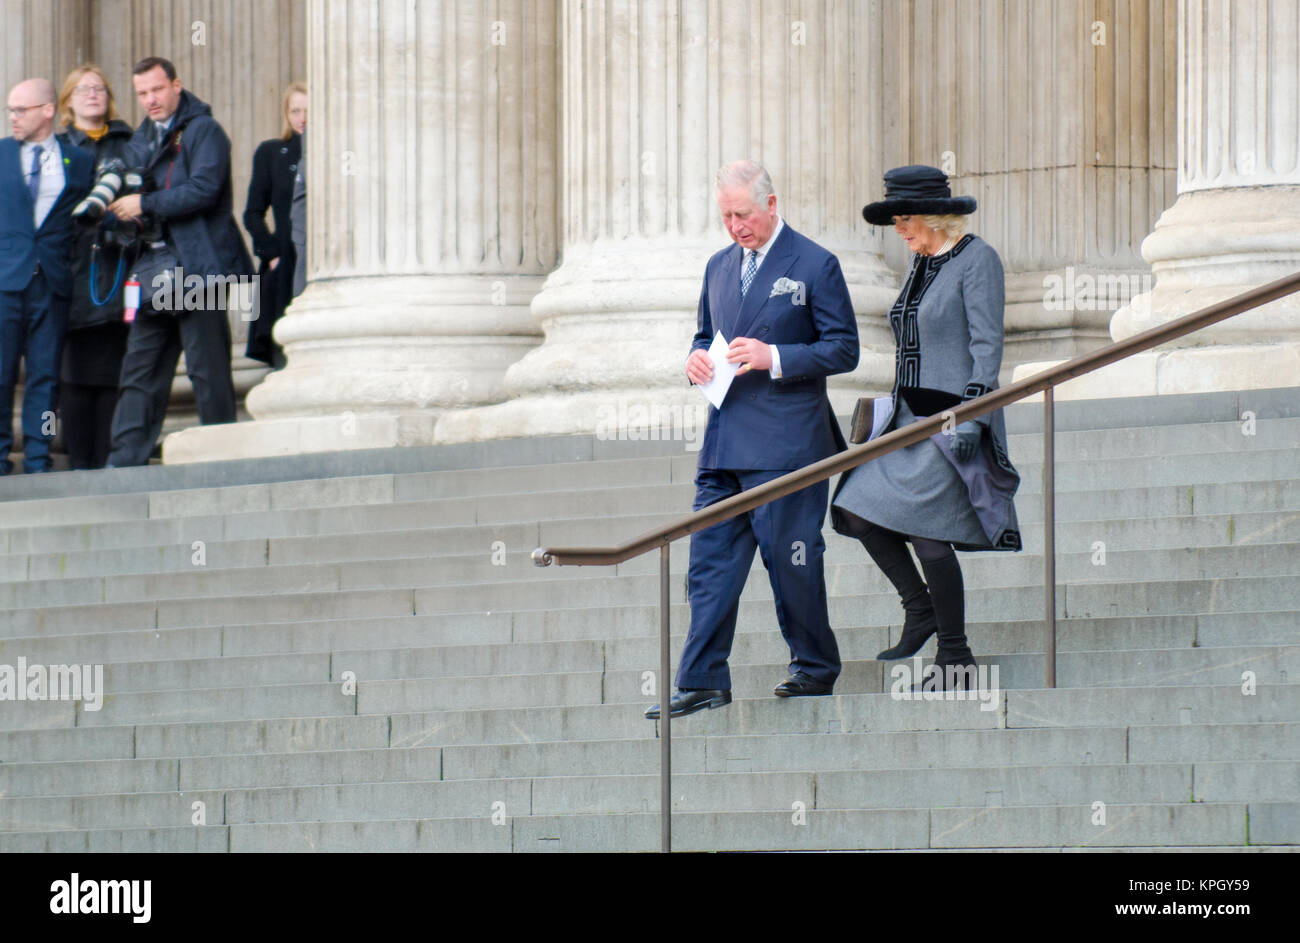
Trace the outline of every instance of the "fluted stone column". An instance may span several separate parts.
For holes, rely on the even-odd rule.
[[[856,373],[832,381],[832,398],[845,410],[861,390],[890,388],[894,348],[881,314],[897,292],[896,280],[880,259],[880,241],[860,217],[860,207],[881,176],[876,153],[882,130],[874,94],[879,85],[877,5],[765,0],[737,4],[695,0],[617,0],[595,4],[569,0],[563,4],[564,260],[531,304],[546,341],[510,368],[506,376],[507,403],[441,415],[437,432],[439,442],[567,433],[607,434],[610,417],[660,414],[664,423],[702,419],[704,399],[683,376],[706,260],[730,241],[717,216],[713,180],[718,165],[747,156],[768,166],[786,223],[838,254],[853,296],[866,348]]]
[[[1143,243],[1143,255],[1151,265],[1155,286],[1115,313],[1110,328],[1113,339],[1121,340],[1300,269],[1300,3],[1245,0],[1182,0],[1178,17],[1178,197]],[[1300,299],[1293,295],[1064,385],[1061,393],[1072,398],[1300,386]]]
[[[502,400],[504,370],[541,339],[527,306],[556,261],[558,9],[552,4],[517,0],[435,2],[308,3],[309,86],[312,98],[307,142],[308,286],[275,328],[289,363],[249,394],[247,405],[256,422],[190,429],[167,440],[164,457],[167,462],[429,443],[439,412]]]
[[[17,83],[27,78],[44,77],[54,83],[56,94],[69,71],[89,55],[91,36],[90,0],[50,0],[40,3],[25,2],[21,0],[3,0],[0,5],[0,80],[5,94]],[[8,135],[9,129],[6,124],[2,133]]]
[[[1000,252],[1006,273],[1004,383],[1018,363],[1073,355],[1104,345],[1112,312],[1142,288],[1145,266],[1139,254],[1141,240],[1174,195],[1173,4],[1132,0],[1117,3],[1070,0],[979,0],[967,3],[885,0],[883,32],[894,40],[884,47],[884,102],[891,133],[885,143],[886,166],[924,162],[948,171],[954,192],[974,196],[979,205],[968,226]],[[906,264],[906,252],[890,234],[886,257],[896,268]]]

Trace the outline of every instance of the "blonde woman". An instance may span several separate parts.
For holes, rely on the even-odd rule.
[[[962,686],[972,678],[975,661],[965,634],[963,579],[955,550],[1020,550],[1020,538],[1013,498],[1019,479],[1008,458],[1003,417],[1001,409],[864,464],[843,477],[832,504],[832,523],[838,532],[859,539],[900,595],[906,616],[899,643],[876,656],[881,660],[910,657],[934,634],[938,637],[934,671],[924,686]],[[913,254],[901,291],[888,316],[896,341],[896,372],[888,420],[881,425],[880,434],[958,406],[997,388],[1003,348],[1004,273],[997,252],[979,237],[965,232],[966,218],[977,209],[973,197],[952,197],[946,175],[937,168],[914,164],[885,173],[886,199],[864,207],[863,215],[871,225],[891,225]],[[921,579],[906,544],[911,543],[925,573]]]
[[[253,242],[254,253],[259,261],[258,317],[250,325],[246,355],[277,367],[283,366],[284,354],[272,336],[272,328],[292,299],[297,254],[292,237],[291,208],[294,185],[302,155],[302,142],[307,120],[307,88],[302,82],[294,82],[287,87],[282,100],[283,127],[279,138],[264,141],[254,153],[253,168],[243,220]],[[268,208],[273,212],[274,232],[267,228],[266,215]]]
[[[123,320],[123,303],[121,290],[104,305],[95,305],[90,294],[90,257],[96,229],[87,226],[78,232],[70,295],[68,328],[62,353],[59,407],[64,442],[72,469],[102,469],[109,453],[111,423],[129,327]],[[57,104],[57,115],[70,142],[94,155],[96,180],[112,159],[129,165],[128,143],[134,130],[119,118],[111,85],[102,69],[88,62],[73,69],[65,79]],[[111,290],[114,259],[106,258],[96,292],[101,298]]]

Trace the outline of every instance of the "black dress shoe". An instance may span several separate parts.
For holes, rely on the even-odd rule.
[[[670,702],[670,717],[683,716],[706,708],[711,709],[719,708],[731,703],[732,698],[730,690],[695,690],[679,691],[672,696]],[[644,716],[648,719],[656,720],[660,719],[660,705],[656,704],[647,709]]]
[[[774,694],[779,697],[814,696],[828,695],[832,693],[833,683],[821,682],[814,679],[801,671],[797,671],[774,688]]]

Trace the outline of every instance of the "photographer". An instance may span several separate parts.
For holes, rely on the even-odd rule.
[[[147,114],[130,142],[134,165],[144,168],[145,192],[120,196],[108,208],[120,220],[139,225],[145,244],[135,269],[140,277],[140,310],[131,327],[120,380],[121,391],[113,418],[109,468],[146,464],[163,425],[167,395],[182,347],[202,424],[233,422],[237,415],[231,368],[231,336],[223,299],[210,300],[212,284],[252,275],[251,262],[231,212],[230,140],[212,116],[210,107],[182,88],[171,61],[150,56],[133,67],[133,84],[137,98]],[[181,303],[190,294],[176,279],[178,275],[205,280],[197,305]]]
[[[98,231],[87,225],[78,234],[72,272],[67,332],[63,346],[59,406],[65,445],[72,469],[94,469],[103,467],[109,451],[111,423],[128,332],[120,290],[103,305],[95,305],[91,290],[91,255]],[[128,143],[134,131],[118,115],[113,92],[104,72],[94,64],[83,64],[70,72],[59,95],[58,112],[69,141],[94,155],[96,180],[112,161],[130,162]],[[101,299],[111,290],[101,275],[95,294]]]

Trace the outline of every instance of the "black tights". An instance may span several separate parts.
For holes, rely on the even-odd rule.
[[[886,538],[893,542],[904,543],[910,540],[919,560],[926,562],[939,560],[949,555],[955,555],[952,543],[915,536],[908,536],[871,523],[836,507],[836,511],[841,532],[864,542]]]
[[[840,532],[860,540],[873,560],[898,591],[905,609],[917,615],[932,607],[936,621],[939,647],[935,660],[941,664],[972,659],[964,632],[964,586],[959,562],[951,543],[920,537],[910,537],[869,522],[836,508],[836,525]],[[905,545],[909,539],[912,543],[925,575],[923,582]]]
[[[72,469],[98,469],[104,466],[110,449],[110,428],[118,392],[116,386],[95,386],[66,383],[60,389],[60,412],[63,425],[64,441]]]

